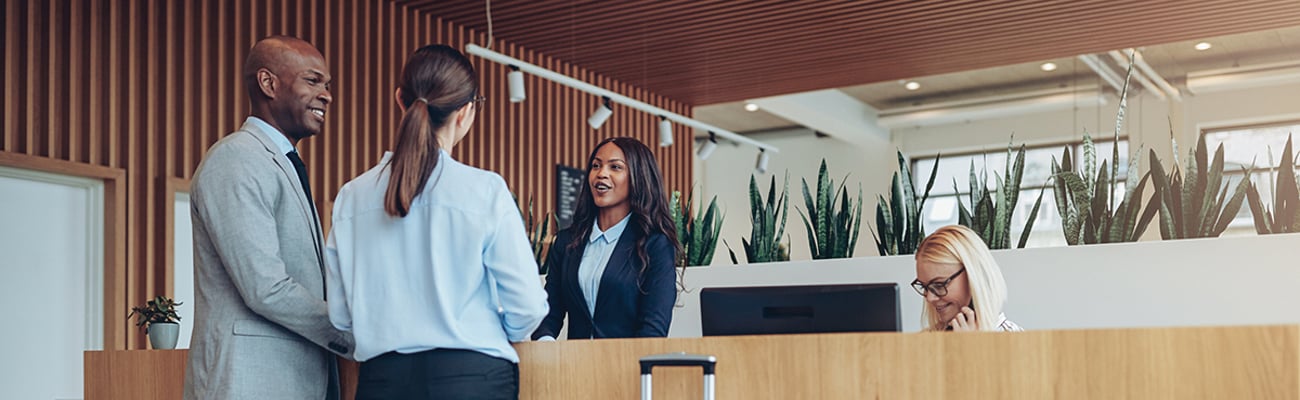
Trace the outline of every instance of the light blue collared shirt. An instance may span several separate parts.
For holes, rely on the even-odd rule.
[[[598,220],[593,222],[593,228],[583,254],[578,271],[579,285],[584,295],[589,313],[594,316],[594,310],[601,280],[609,260],[617,244],[631,217],[630,213],[619,222],[605,231],[600,230]]]
[[[413,199],[408,215],[400,219],[385,213],[384,200],[391,172],[388,153],[378,165],[343,186],[335,200],[325,254],[328,310],[331,322],[338,329],[352,332],[356,341],[355,358],[362,362],[387,352],[412,353],[435,349],[464,349],[517,362],[519,357],[509,342],[525,341],[548,313],[547,294],[543,288],[520,213],[503,179],[497,174],[460,164],[444,150],[421,193]]]
[[[273,143],[277,146],[279,153],[283,155],[296,150],[292,143],[283,133],[263,120],[257,117],[250,116],[246,119],[246,123],[255,125],[262,130],[268,133]]]

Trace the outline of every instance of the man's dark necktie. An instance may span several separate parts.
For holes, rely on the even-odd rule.
[[[304,191],[309,204],[310,204],[313,215],[316,214],[314,203],[309,185],[304,162],[296,151],[291,151],[286,154],[293,165],[296,171],[302,187]]]

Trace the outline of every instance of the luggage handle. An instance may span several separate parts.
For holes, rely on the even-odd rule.
[[[714,398],[715,375],[716,357],[711,355],[691,354],[683,352],[675,352],[645,356],[639,359],[641,372],[642,400],[652,400],[652,368],[659,366],[672,366],[701,367],[703,371],[703,391],[704,399],[710,400]]]

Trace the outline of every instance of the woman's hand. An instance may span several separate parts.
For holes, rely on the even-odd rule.
[[[969,307],[962,307],[958,315],[949,322],[952,331],[978,331],[978,327],[976,315],[973,309]]]

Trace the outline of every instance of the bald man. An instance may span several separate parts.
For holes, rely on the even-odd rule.
[[[191,195],[195,265],[195,319],[185,383],[185,399],[338,399],[338,379],[334,353],[348,357],[353,347],[352,336],[334,329],[328,318],[323,279],[322,236],[304,165],[295,147],[300,140],[320,133],[332,98],[328,90],[331,77],[321,53],[308,42],[288,37],[271,37],[258,42],[251,50],[244,67],[244,80],[253,111],[240,129],[224,137],[208,150],[192,181]]]

